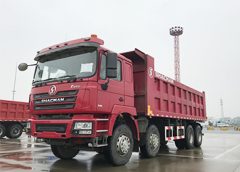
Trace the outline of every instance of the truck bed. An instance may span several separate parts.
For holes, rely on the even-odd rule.
[[[26,121],[30,118],[30,115],[28,111],[28,103],[26,102],[13,101],[5,100],[0,100],[0,121],[17,121],[21,122]]]
[[[133,62],[134,93],[135,95],[134,102],[138,115],[147,115],[151,117],[171,118],[192,120],[199,121],[204,121],[207,119],[206,114],[205,93],[196,90],[172,79],[163,75],[159,73],[154,70],[154,58],[148,55],[137,49],[133,51],[127,52],[121,54]]]
[[[169,78],[157,72],[155,72],[154,85],[155,85],[154,92],[154,105],[155,115],[163,117],[167,117],[185,119],[196,120],[203,121],[201,120],[206,120],[205,99],[205,93],[204,92],[200,92],[183,84]]]

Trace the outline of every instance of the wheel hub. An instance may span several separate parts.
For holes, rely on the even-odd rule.
[[[117,152],[121,154],[119,155],[126,155],[128,152],[130,148],[130,140],[127,136],[123,135],[122,135],[118,138],[117,143]]]
[[[159,146],[159,138],[157,134],[151,134],[150,136],[150,140],[149,140],[151,148],[154,150]]]
[[[13,128],[12,132],[14,135],[18,135],[20,131],[19,132],[18,128]]]

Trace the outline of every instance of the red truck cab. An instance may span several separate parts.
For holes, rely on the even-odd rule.
[[[133,151],[141,150],[142,154],[148,157],[155,157],[161,144],[166,144],[169,139],[178,140],[176,146],[180,148],[191,148],[194,146],[200,146],[202,137],[201,128],[195,121],[204,121],[206,118],[205,103],[205,95],[179,83],[171,83],[172,80],[159,74],[154,71],[154,62],[152,57],[136,49],[136,50],[120,54],[115,53],[103,47],[104,42],[95,35],[90,37],[66,42],[46,48],[38,52],[35,58],[37,62],[33,81],[33,85],[30,97],[31,129],[31,135],[38,138],[41,138],[51,145],[52,152],[58,157],[64,159],[70,159],[76,156],[80,149],[93,149],[100,153],[104,153],[111,161],[114,165],[122,165],[127,163],[130,158]],[[196,104],[189,104],[186,99],[185,104],[194,109],[200,110],[198,115],[183,114],[183,110],[178,111],[180,98],[175,98],[176,95],[168,96],[169,92],[163,93],[157,90],[161,82],[166,85],[166,89],[173,87],[173,89],[187,91],[202,100],[202,103]],[[165,101],[174,102],[175,111],[171,111],[171,107]],[[20,64],[19,69],[24,70],[30,65],[24,64]],[[186,106],[181,103],[181,109]]]

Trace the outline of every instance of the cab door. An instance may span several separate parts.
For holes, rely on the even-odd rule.
[[[100,69],[98,83],[98,90],[97,107],[97,111],[100,111],[108,113],[112,112],[113,106],[116,105],[124,105],[124,89],[123,70],[123,60],[118,57],[117,66],[117,77],[115,78],[110,79],[106,77],[106,59],[107,57],[105,53],[103,53],[99,56],[101,56]],[[107,88],[104,90],[101,85],[107,83],[108,81]]]

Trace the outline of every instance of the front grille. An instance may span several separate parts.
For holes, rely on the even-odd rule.
[[[55,119],[60,120],[72,119],[73,115],[71,114],[45,114],[41,115],[38,115],[38,120],[57,120]]]
[[[73,109],[75,105],[76,104],[56,104],[52,105],[48,105],[40,106],[35,106],[35,110],[48,110],[63,109]]]
[[[73,109],[75,106],[75,104],[77,97],[78,90],[72,90],[68,91],[61,91],[57,92],[57,94],[53,96],[51,96],[47,93],[35,94],[34,97],[34,109],[37,110],[48,110],[67,109]]]
[[[56,102],[62,102],[60,103],[65,102],[75,102],[76,101],[76,97],[68,97],[66,98],[49,98],[43,99],[35,100],[35,104],[44,104],[51,103],[55,101]]]
[[[58,93],[54,96],[73,96],[77,94],[78,92],[78,90],[71,90],[69,91],[62,91],[56,92]],[[48,93],[40,93],[42,94],[38,94],[34,95],[34,99],[38,99],[49,98],[50,97]]]
[[[68,125],[64,124],[36,124],[36,131],[39,132],[43,132],[45,131],[50,132],[65,133],[66,129],[66,126]]]

